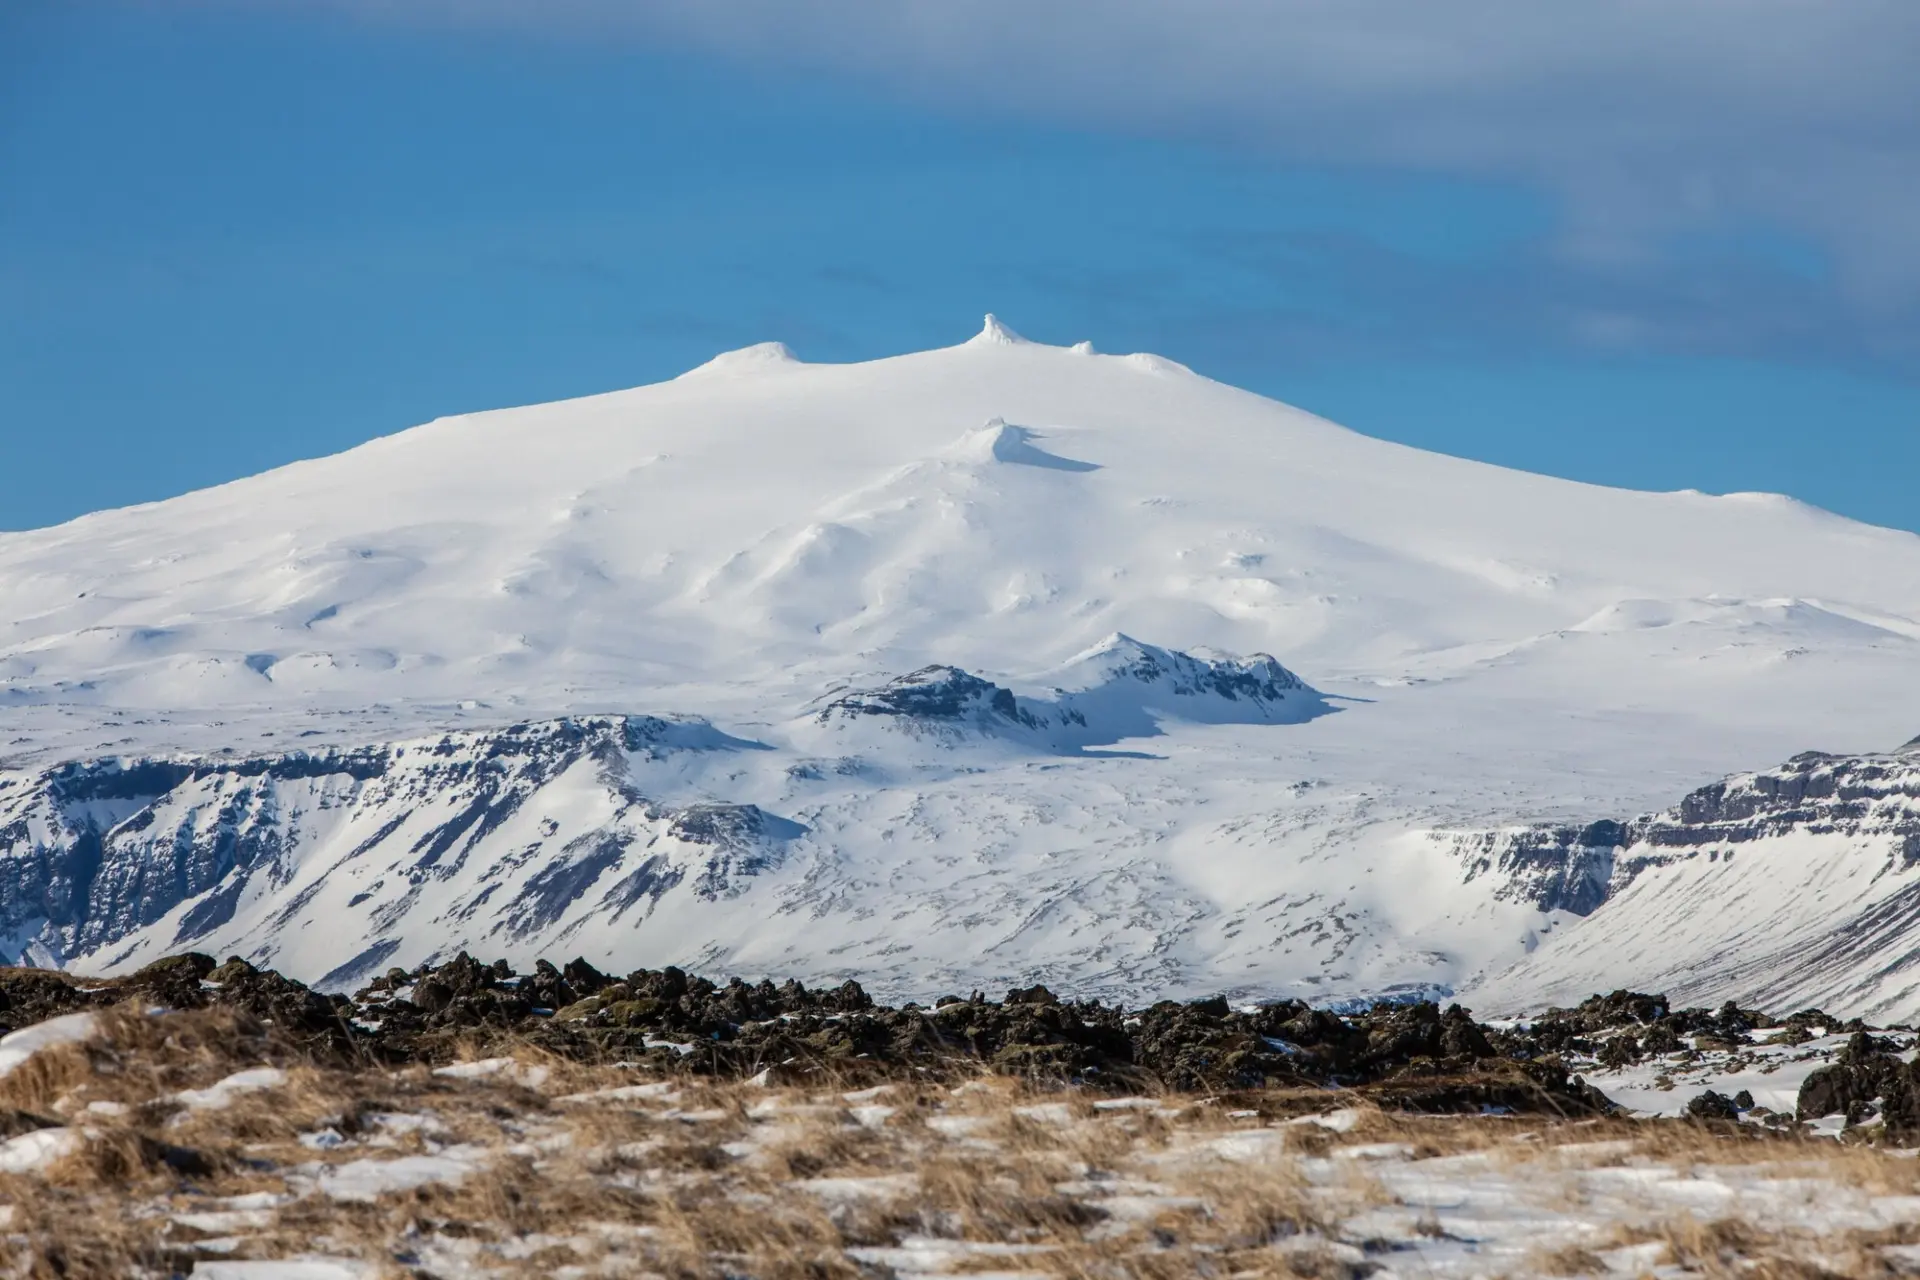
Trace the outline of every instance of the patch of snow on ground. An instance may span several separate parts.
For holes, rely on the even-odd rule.
[[[457,1144],[434,1154],[360,1159],[334,1165],[310,1165],[289,1175],[289,1181],[336,1200],[370,1202],[380,1196],[438,1183],[458,1184],[484,1167],[489,1155],[484,1148]]]
[[[261,1067],[234,1073],[203,1089],[182,1091],[172,1095],[174,1100],[190,1110],[219,1110],[231,1106],[235,1099],[246,1094],[282,1087],[287,1083],[288,1077],[284,1070],[270,1067]]]
[[[547,1066],[524,1064],[512,1058],[500,1057],[450,1065],[434,1069],[434,1075],[458,1079],[482,1079],[499,1078],[533,1089],[539,1088],[552,1074]]]
[[[0,1142],[0,1172],[18,1174],[40,1172],[60,1160],[79,1151],[84,1145],[84,1137],[74,1130],[66,1128],[48,1128],[32,1131]]]
[[[93,1014],[83,1012],[52,1018],[0,1036],[0,1079],[9,1075],[41,1050],[67,1044],[84,1042],[99,1034],[99,1021]]]
[[[982,1260],[1033,1257],[1055,1251],[1055,1246],[1028,1244],[969,1241],[909,1235],[894,1246],[857,1247],[847,1251],[850,1258],[871,1267],[890,1269],[897,1276],[943,1275],[963,1270],[976,1279],[983,1274],[1040,1278],[1051,1273],[1024,1271],[983,1272],[976,1264]]]
[[[1797,1045],[1760,1044],[1736,1050],[1714,1050],[1657,1056],[1626,1069],[1589,1068],[1583,1077],[1621,1106],[1638,1115],[1671,1117],[1683,1114],[1687,1103],[1707,1089],[1732,1097],[1743,1091],[1750,1093],[1757,1107],[1788,1116],[1793,1115],[1801,1085],[1812,1072],[1831,1063],[1849,1037],[1838,1035],[1813,1039]]]
[[[380,1274],[377,1267],[347,1259],[312,1258],[250,1261],[225,1260],[203,1261],[196,1264],[193,1271],[195,1280],[372,1280]]]

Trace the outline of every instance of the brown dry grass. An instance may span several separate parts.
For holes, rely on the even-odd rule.
[[[1156,1098],[1157,1107],[1097,1109],[1087,1095],[994,1079],[893,1082],[877,1097],[840,1096],[871,1081],[859,1070],[785,1089],[689,1080],[647,1099],[572,1097],[636,1083],[630,1072],[503,1046],[546,1077],[443,1077],[424,1068],[333,1070],[302,1066],[269,1029],[222,1012],[166,1014],[108,1010],[99,1042],[44,1052],[0,1084],[0,1106],[75,1117],[89,1135],[80,1152],[32,1175],[0,1176],[0,1270],[38,1280],[184,1273],[210,1233],[172,1221],[172,1213],[218,1211],[228,1197],[265,1193],[282,1200],[234,1228],[242,1258],[325,1251],[388,1267],[430,1245],[504,1277],[547,1277],[564,1265],[690,1280],[735,1276],[827,1280],[871,1274],[850,1252],[929,1237],[950,1242],[954,1270],[1018,1269],[1080,1279],[1363,1275],[1370,1266],[1343,1224],[1366,1209],[1399,1209],[1382,1163],[1335,1157],[1344,1148],[1402,1143],[1418,1159],[1450,1158],[1561,1189],[1567,1206],[1580,1203],[1576,1171],[1614,1163],[1690,1169],[1743,1165],[1823,1180],[1839,1193],[1898,1197],[1920,1192],[1920,1165],[1872,1149],[1694,1124],[1399,1115],[1323,1091]],[[1920,1240],[1920,1222],[1875,1233],[1806,1233],[1679,1215],[1626,1225],[1613,1239],[1536,1249],[1511,1274],[1574,1276],[1604,1272],[1606,1247],[1655,1242],[1670,1263],[1701,1275],[1785,1280],[1887,1273],[1880,1247]],[[453,1148],[484,1153],[484,1172],[351,1203],[310,1191],[321,1167]],[[286,1082],[214,1110],[185,1109],[173,1096],[262,1064],[285,1067]],[[1360,1103],[1344,1129],[1287,1121],[1332,1104]],[[1411,1246],[1446,1234],[1438,1217],[1406,1210]],[[300,1140],[328,1128],[346,1140],[330,1150]],[[1256,1145],[1214,1145],[1247,1129],[1270,1134]],[[431,1117],[431,1128],[394,1129],[390,1115]],[[474,1042],[473,1055],[502,1053],[499,1041]],[[84,1111],[88,1103],[117,1104],[123,1112]],[[894,1109],[854,1116],[858,1104]]]

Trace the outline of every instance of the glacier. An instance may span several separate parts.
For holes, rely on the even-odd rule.
[[[959,346],[852,365],[808,364],[777,343],[726,354],[670,382],[576,400],[449,418],[234,483],[0,540],[0,954],[111,972],[189,945],[342,985],[377,967],[473,951],[860,981],[895,999],[1007,982],[1121,997],[1219,993],[1329,999],[1461,990],[1491,1013],[1625,982],[1912,1016],[1920,1001],[1889,948],[1905,926],[1901,820],[1861,828],[1801,803],[1755,839],[1644,816],[1812,749],[1849,777],[1907,768],[1888,748],[1920,725],[1920,536],[1860,524],[1776,495],[1636,492],[1531,475],[1373,439],[1154,357],[1027,342],[994,320]]]

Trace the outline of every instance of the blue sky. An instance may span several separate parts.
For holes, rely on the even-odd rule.
[[[1675,0],[1673,28],[1559,33],[1511,22],[1514,65],[1465,63],[1414,11],[1382,63],[1297,53],[1296,44],[1353,49],[1352,32],[1298,27],[1249,67],[1274,14],[1304,1],[1195,0],[1215,18],[1187,47],[1159,9],[1117,3],[1099,36],[987,0],[957,0],[939,31],[898,26],[858,0],[821,3],[805,23],[734,5],[555,3],[59,3],[25,0],[0,11],[0,529],[26,528],[226,480],[452,412],[583,394],[668,377],[726,348],[778,337],[812,360],[861,359],[962,340],[990,309],[1033,338],[1157,352],[1379,436],[1532,470],[1636,488],[1775,489],[1877,523],[1920,529],[1920,233],[1903,230],[1920,113],[1877,56],[1920,52],[1905,10],[1840,0],[1805,38],[1785,25],[1751,47],[1686,18],[1707,0]],[[1842,36],[1858,40],[1846,76],[1823,71]],[[1457,0],[1493,22],[1506,0]],[[1789,116],[1752,88],[1797,93]],[[1355,0],[1383,22],[1399,0]]]

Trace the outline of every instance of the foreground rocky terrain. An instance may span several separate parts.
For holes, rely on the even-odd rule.
[[[117,979],[87,979],[51,969],[0,969],[0,1028],[29,1044],[37,1028],[135,1008],[161,1018],[192,1010],[220,1014],[279,1058],[321,1068],[443,1066],[476,1052],[529,1052],[588,1066],[614,1062],[662,1076],[787,1083],[970,1079],[984,1072],[1097,1092],[1333,1088],[1391,1109],[1434,1114],[1520,1112],[1572,1117],[1650,1110],[1639,1096],[1754,1073],[1771,1079],[1774,1106],[1726,1101],[1713,1089],[1687,1095],[1689,1113],[1710,1118],[1751,1118],[1779,1129],[1837,1114],[1848,1128],[1897,1141],[1920,1140],[1920,1080],[1907,1066],[1916,1042],[1898,1030],[1879,1032],[1808,1009],[1778,1018],[1729,1003],[1717,1010],[1672,1008],[1664,997],[1621,991],[1524,1022],[1480,1024],[1464,1008],[1417,1001],[1336,1012],[1292,1001],[1236,1006],[1221,998],[1127,1008],[1091,1000],[1063,1000],[1042,986],[895,1007],[878,1004],[855,982],[818,990],[794,981],[720,984],[671,967],[610,976],[578,958],[559,968],[542,959],[528,974],[462,954],[444,965],[391,970],[354,994],[326,994],[245,961],[187,952]],[[1612,1099],[1594,1082],[1611,1082],[1634,1100]],[[1794,1081],[1791,1105],[1779,1105],[1786,1080]]]
[[[1724,1274],[1736,1263],[1774,1266],[1767,1274],[1887,1274],[1920,1261],[1920,1168],[1900,1148],[1920,1138],[1912,1037],[1803,1011],[1779,1019],[1741,1008],[1672,1009],[1662,997],[1620,992],[1521,1024],[1479,1024],[1464,1010],[1417,1003],[1340,1013],[1289,1003],[1235,1008],[1221,999],[1124,1009],[1028,989],[897,1008],[876,1005],[860,988],[711,982],[672,969],[606,976],[581,961],[522,974],[471,959],[385,975],[352,996],[329,996],[245,963],[184,954],[113,981],[28,969],[0,970],[0,1255],[18,1276],[195,1276],[247,1280],[546,1275],[792,1276],[1049,1275]]]

